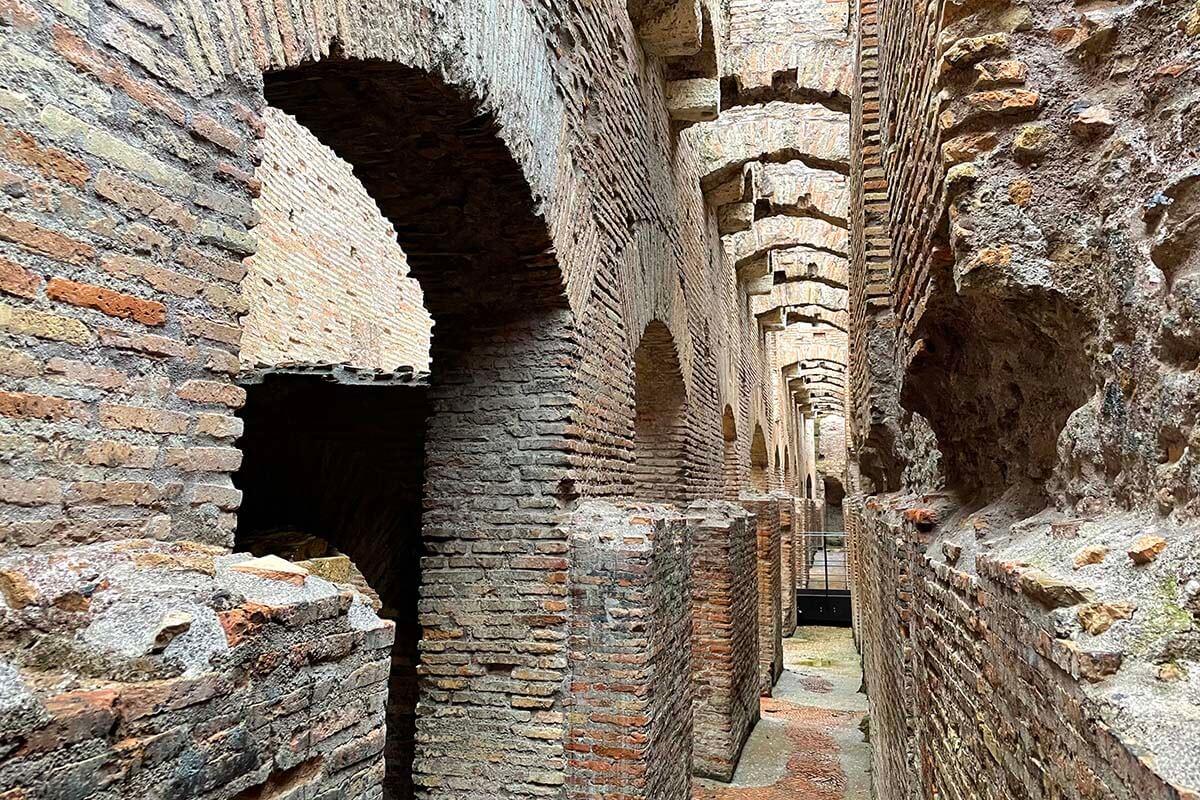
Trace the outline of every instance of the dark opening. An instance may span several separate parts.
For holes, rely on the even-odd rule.
[[[233,479],[244,494],[235,538],[237,548],[258,555],[274,554],[297,561],[319,558],[334,571],[349,567],[347,580],[377,602],[379,615],[397,623],[388,696],[386,757],[388,798],[411,798],[420,629],[417,614],[420,579],[423,462],[428,408],[427,388],[417,385],[346,385],[311,376],[268,375],[261,384],[247,385],[247,402],[241,412],[245,425],[243,466]],[[337,562],[342,553],[350,564]]]
[[[844,531],[843,502],[845,493],[841,483],[837,479],[826,476],[823,480],[825,500],[825,530],[830,531]]]

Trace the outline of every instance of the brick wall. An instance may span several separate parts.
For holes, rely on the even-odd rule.
[[[570,542],[571,620],[569,628],[570,696],[567,718],[546,714],[541,726],[548,740],[561,741],[561,726],[566,722],[567,796],[573,798],[685,798],[690,794],[692,759],[692,554],[687,522],[669,506],[635,505],[624,507],[594,500],[580,505],[567,524]]]
[[[788,495],[779,497],[780,551],[780,565],[781,635],[786,638],[795,632],[797,619],[796,598],[796,577],[797,561],[796,532],[800,527],[797,517],[796,499]]]
[[[1156,765],[1137,755],[1139,749],[1105,708],[1086,687],[1110,674],[1112,657],[1091,644],[1058,637],[1053,618],[1026,593],[1033,573],[1020,577],[1029,567],[983,554],[958,567],[928,554],[930,538],[899,518],[896,510],[871,501],[863,513],[857,538],[867,582],[857,585],[871,713],[875,784],[891,798],[919,798],[952,795],[966,787],[994,787],[995,796],[1041,798],[1191,798],[1195,793],[1169,783],[1159,771],[1186,774],[1185,757]]]
[[[239,355],[244,367],[275,365],[283,362],[336,363],[390,370],[406,365],[420,371],[428,370],[431,320],[424,308],[421,288],[408,274],[407,260],[396,241],[395,231],[347,164],[286,113],[267,107],[263,114],[262,160],[255,174],[263,189],[253,204],[260,220],[255,230],[257,250],[246,262],[247,274],[241,288],[248,307]]]
[[[692,613],[693,617],[692,678],[694,734],[693,774],[725,781],[731,780],[743,746],[760,714],[759,687],[757,536],[755,521],[738,505],[727,503],[692,503],[687,509],[689,529],[692,535]]]
[[[754,516],[756,531],[756,551],[758,586],[758,597],[759,691],[762,696],[770,696],[783,667],[781,601],[780,516],[778,499],[752,498],[744,496],[741,501],[744,508]]]
[[[0,327],[9,338],[0,360],[0,414],[5,424],[0,533],[6,544],[49,549],[100,541],[149,539],[231,546],[240,500],[230,477],[241,466],[238,373],[244,362],[355,358],[374,348],[342,312],[349,307],[372,319],[390,307],[388,283],[358,306],[339,288],[338,314],[283,315],[282,279],[302,272],[271,257],[277,234],[310,250],[320,223],[350,207],[331,201],[323,218],[284,226],[285,193],[307,184],[290,151],[271,150],[273,107],[290,116],[345,162],[396,233],[435,327],[426,442],[420,623],[424,632],[415,778],[418,797],[471,798],[483,782],[505,798],[561,793],[568,771],[562,736],[567,684],[567,541],[560,524],[578,497],[628,496],[635,472],[635,364],[638,334],[655,320],[671,333],[687,400],[684,490],[690,498],[722,493],[721,400],[732,405],[741,433],[762,426],[772,451],[787,438],[765,342],[720,242],[715,215],[702,199],[701,142],[677,136],[665,108],[660,67],[632,37],[626,11],[503,2],[486,14],[471,4],[436,10],[400,0],[353,4],[236,2],[156,4],[17,0],[2,9],[5,34],[0,62],[4,203],[0,214]],[[736,137],[722,170],[733,170],[804,137],[824,164],[845,141],[840,115],[810,106],[811,119],[797,120],[792,103],[778,103]],[[665,765],[684,763],[673,703],[686,696],[667,683],[667,694],[649,699],[660,738],[652,746]],[[0,651],[22,671],[30,650],[4,638]],[[682,783],[673,770],[652,787],[673,795]],[[737,439],[738,461],[748,471],[751,437]],[[335,683],[324,703],[349,701],[349,688]],[[260,355],[286,329],[299,340]],[[663,610],[665,624],[681,623],[683,603]],[[115,796],[138,796],[139,788],[113,784]],[[346,793],[370,797],[379,780]],[[288,145],[308,140],[293,128]]]

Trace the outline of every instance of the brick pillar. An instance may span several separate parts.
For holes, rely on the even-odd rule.
[[[689,800],[691,789],[692,741],[691,643],[692,637],[690,545],[685,519],[670,506],[616,504],[594,501],[581,504],[567,523],[571,560],[569,582],[571,599],[569,641],[570,691],[566,706],[567,796],[568,800]]]
[[[782,644],[781,605],[779,505],[777,499],[761,496],[742,496],[742,505],[755,516],[757,541],[758,607],[759,635],[760,692],[761,696],[770,696],[775,682],[781,673],[783,657]]]
[[[796,596],[796,560],[795,531],[797,527],[797,516],[794,497],[785,494],[779,497],[780,541],[780,569],[781,635],[786,638],[795,632],[797,621]]]
[[[757,619],[758,593],[756,526],[753,518],[734,503],[698,501],[688,506],[687,515],[692,544],[692,672],[694,732],[693,774],[723,781],[731,780],[743,745],[760,716]]]

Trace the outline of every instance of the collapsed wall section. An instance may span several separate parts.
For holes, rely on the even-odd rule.
[[[565,723],[566,796],[578,800],[598,798],[685,800],[690,796],[693,753],[692,664],[692,560],[687,521],[670,506],[589,501],[581,504],[564,524],[569,546],[570,623],[568,627],[569,689],[566,715],[540,720],[541,737],[558,740]]]
[[[7,757],[0,763],[0,795],[7,797],[136,797],[140,798],[249,797],[338,793],[342,796],[378,800],[384,769],[385,707],[394,625],[377,617],[366,598],[292,565],[262,564],[246,555],[188,542],[168,544],[134,540],[0,559],[0,586],[7,604],[2,613],[7,635],[0,653],[0,739]]]
[[[693,771],[696,776],[730,781],[744,745],[760,715],[759,690],[757,535],[756,521],[735,503],[697,502],[687,506],[687,520],[692,539],[692,591],[693,639],[692,643],[693,741]]]

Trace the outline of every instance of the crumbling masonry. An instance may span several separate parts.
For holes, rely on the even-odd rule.
[[[874,779],[879,798],[1200,798],[1200,657],[1195,412],[1200,24],[1196,0],[1122,4],[991,1],[635,0],[625,2],[372,0],[0,0],[0,799],[535,798],[688,799],[694,776],[728,781],[783,667],[782,640],[797,626],[797,592],[814,558],[808,531],[844,531],[871,711]]]

